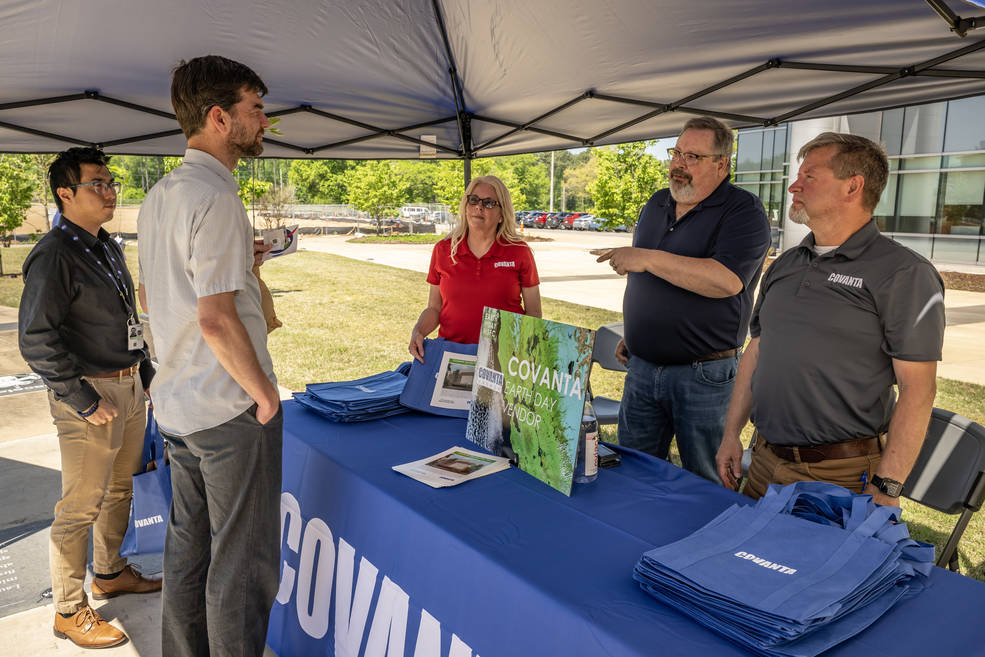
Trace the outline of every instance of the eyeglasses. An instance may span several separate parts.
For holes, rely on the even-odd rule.
[[[490,198],[481,198],[476,195],[470,195],[472,194],[466,196],[467,203],[471,206],[477,206],[481,204],[484,209],[491,209],[501,207],[501,204],[496,199]]]
[[[699,154],[691,152],[683,152],[676,148],[672,148],[667,150],[668,155],[670,155],[671,159],[682,159],[686,165],[691,166],[695,164],[700,160],[706,158],[717,158],[724,157],[720,154]]]
[[[91,187],[95,192],[105,196],[111,188],[117,196],[121,191],[122,183],[117,181],[111,182],[94,182],[82,183],[68,186],[71,188]]]

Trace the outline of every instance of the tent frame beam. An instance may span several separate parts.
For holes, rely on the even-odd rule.
[[[470,180],[471,162],[478,154],[520,132],[533,132],[569,142],[575,147],[588,147],[662,114],[673,112],[713,116],[735,122],[738,127],[773,126],[837,102],[904,78],[919,76],[953,78],[985,79],[985,70],[938,69],[942,64],[985,49],[985,38],[926,61],[902,67],[832,64],[771,59],[673,102],[666,103],[607,94],[590,89],[526,122],[521,122],[476,114],[468,110],[461,78],[454,60],[438,0],[432,0],[435,18],[442,37],[455,109],[455,115],[393,129],[382,128],[338,114],[318,109],[308,104],[269,112],[267,116],[276,117],[303,112],[367,131],[364,135],[311,147],[294,144],[280,140],[266,139],[267,143],[292,151],[311,155],[378,138],[387,137],[430,148],[464,160],[466,183]],[[691,103],[757,75],[780,68],[878,76],[866,82],[778,115],[769,117],[722,112],[695,107]],[[592,136],[578,136],[544,127],[541,123],[574,106],[589,100],[610,102],[648,108],[647,112]],[[82,93],[0,104],[0,111],[84,100],[92,100],[175,121],[174,114],[101,94],[96,90],[86,90]],[[100,143],[52,133],[0,120],[0,128],[71,144],[112,147],[174,136],[182,131],[175,129],[122,138]],[[459,148],[427,141],[403,133],[446,123],[456,121],[461,144]],[[475,121],[509,128],[479,145],[473,144],[473,125]],[[976,19],[962,19],[950,12],[955,24],[972,29],[985,21]],[[949,9],[943,0],[926,0],[940,13]]]
[[[974,17],[962,18],[953,11],[944,0],[925,0],[931,7],[948,25],[951,30],[959,37],[964,38],[970,30],[985,26],[985,15]]]

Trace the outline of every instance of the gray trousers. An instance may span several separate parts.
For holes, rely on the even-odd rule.
[[[280,509],[283,414],[281,410],[264,426],[255,419],[256,406],[218,427],[179,437],[164,434],[169,443],[173,497],[165,544],[162,608],[162,654],[171,657],[260,657],[264,650],[269,614],[278,588],[280,545]]]

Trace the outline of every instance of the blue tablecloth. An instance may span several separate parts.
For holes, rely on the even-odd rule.
[[[644,594],[632,578],[633,567],[643,552],[693,532],[742,497],[652,457],[622,449],[622,466],[602,471],[596,483],[576,486],[569,499],[516,468],[452,488],[433,489],[391,470],[392,466],[435,454],[453,445],[472,447],[464,438],[465,420],[412,414],[361,424],[332,424],[288,401],[285,406],[282,582],[271,616],[268,644],[282,657],[338,654],[419,657],[621,656],[747,655],[744,651]],[[915,599],[902,603],[862,635],[826,654],[833,656],[888,654],[898,657],[937,655],[980,657],[985,653],[985,626],[980,617],[985,605],[985,584],[936,568],[929,588]]]

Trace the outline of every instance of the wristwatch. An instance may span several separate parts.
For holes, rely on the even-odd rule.
[[[871,480],[872,485],[874,486],[887,496],[895,498],[899,497],[901,495],[903,488],[903,484],[900,482],[890,478],[884,478],[877,475],[872,475]]]

